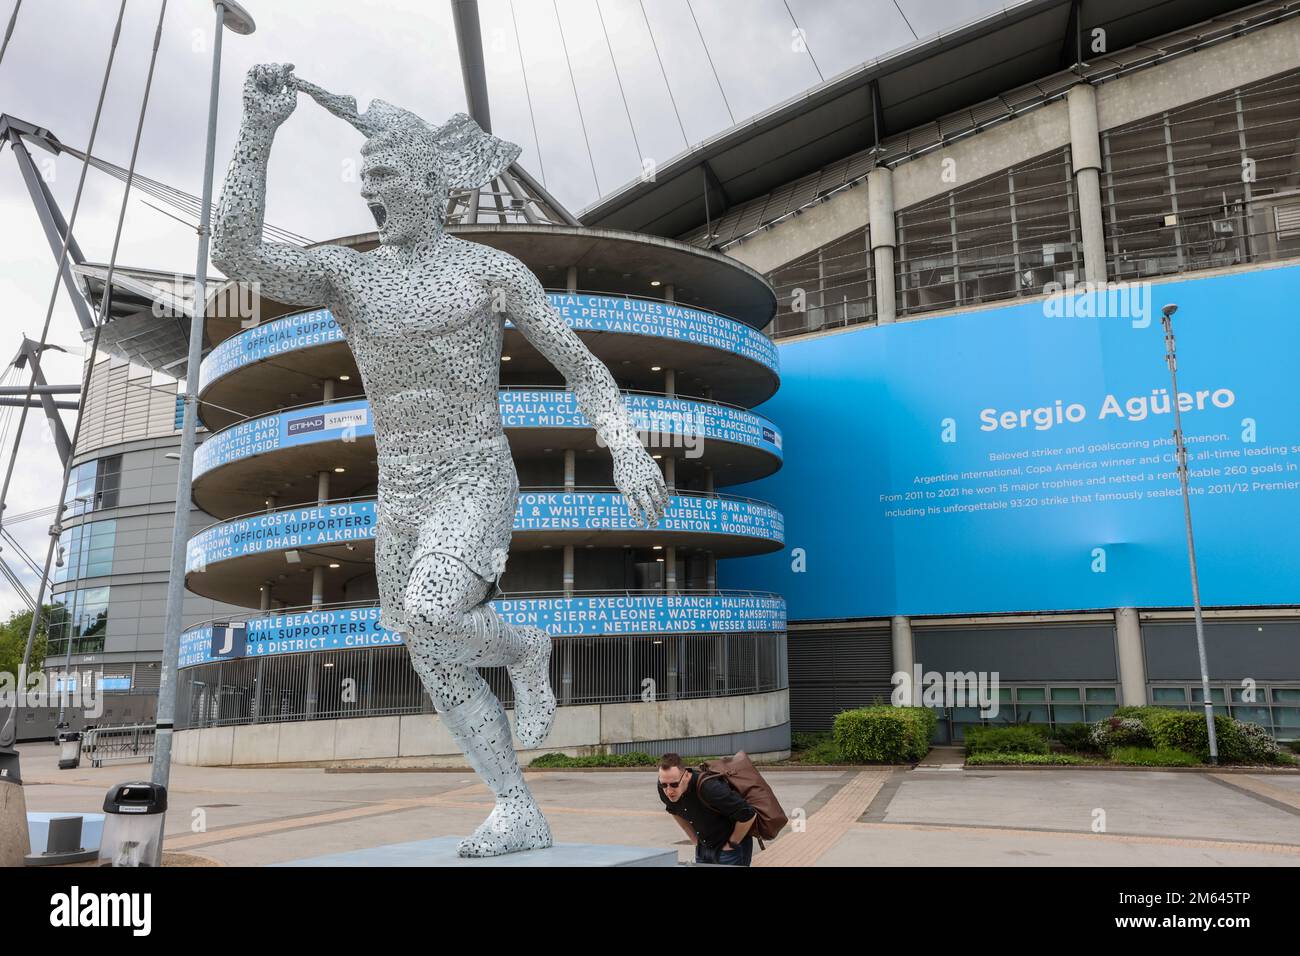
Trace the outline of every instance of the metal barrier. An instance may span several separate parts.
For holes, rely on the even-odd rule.
[[[177,729],[354,717],[430,713],[434,710],[403,646],[305,652],[212,662],[182,669],[177,690]],[[550,675],[560,706],[606,703],[663,701],[756,694],[788,688],[786,633],[708,633],[555,638]],[[505,667],[482,668],[483,677],[505,706],[513,707],[513,692]]]
[[[108,760],[145,760],[152,763],[154,755],[156,728],[153,724],[127,725],[91,728],[83,732],[82,753],[93,767],[100,767]]]

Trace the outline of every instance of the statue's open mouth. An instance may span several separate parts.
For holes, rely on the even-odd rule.
[[[386,209],[382,204],[376,203],[370,203],[368,206],[376,222],[377,227],[382,228],[386,220]]]

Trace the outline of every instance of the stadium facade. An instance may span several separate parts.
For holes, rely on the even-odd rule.
[[[462,232],[524,258],[657,435],[682,522],[651,535],[619,523],[607,463],[549,368],[508,335],[501,403],[524,489],[502,608],[553,628],[560,715],[549,749],[784,752],[791,731],[824,729],[835,711],[890,697],[895,672],[997,673],[1003,718],[1071,724],[1140,702],[1195,707],[1200,695],[1181,511],[1169,456],[1169,394],[1158,308],[1176,301],[1180,384],[1191,391],[1186,417],[1214,703],[1287,739],[1300,733],[1300,603],[1294,547],[1299,482],[1286,477],[1300,448],[1288,322],[1300,273],[1300,11],[1285,4],[1030,1],[850,71],[677,157],[567,222],[461,226]],[[218,308],[209,323],[192,529],[177,758],[192,763],[435,760],[450,753],[401,649],[373,627],[373,445],[354,366],[327,315],[263,303],[253,328]],[[55,589],[69,609],[73,659],[145,674],[159,656],[176,428],[173,389],[114,384],[142,374],[114,359],[95,369],[87,408],[106,422],[76,453],[94,508],[67,522],[85,556]],[[142,312],[152,309],[165,284],[128,269],[118,281]],[[1099,314],[1083,282],[1127,285]],[[941,734],[958,738],[975,709],[946,708]],[[116,506],[96,497],[119,474]]]
[[[768,408],[786,424],[787,468],[754,488],[786,512],[788,552],[736,568],[754,586],[779,586],[789,599],[791,712],[794,730],[823,729],[837,710],[890,696],[893,673],[999,673],[1003,720],[1067,723],[1107,715],[1120,703],[1195,707],[1201,696],[1181,504],[1174,470],[1161,306],[1174,303],[1183,420],[1188,446],[1213,700],[1221,711],[1267,726],[1281,738],[1300,736],[1300,625],[1292,528],[1300,484],[1288,477],[1300,448],[1289,314],[1300,282],[1300,21],[1289,4],[1043,2],[1022,4],[848,73],[709,142],[582,213],[586,223],[670,234],[721,250],[769,276],[782,303],[770,332],[782,348],[783,388]],[[957,738],[977,709],[947,708],[941,732]],[[1088,296],[1086,282],[1123,284],[1109,293]]]

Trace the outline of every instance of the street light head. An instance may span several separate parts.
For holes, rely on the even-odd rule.
[[[1178,308],[1177,304],[1171,303],[1162,307],[1162,313],[1165,317],[1170,318],[1177,312]]]
[[[221,9],[223,26],[235,33],[242,35],[248,35],[255,31],[255,23],[250,14],[239,4],[231,0],[214,0],[214,7]]]

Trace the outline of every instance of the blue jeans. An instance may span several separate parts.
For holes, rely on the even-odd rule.
[[[730,850],[706,847],[697,843],[695,850],[695,863],[701,863],[740,866],[747,867],[751,865],[754,841],[752,836],[746,836],[737,849]]]

